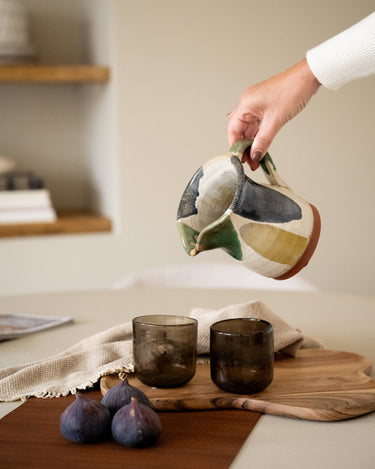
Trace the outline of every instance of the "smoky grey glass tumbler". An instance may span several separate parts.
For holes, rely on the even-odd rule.
[[[133,351],[135,370],[137,378],[146,385],[163,388],[176,387],[182,386],[194,376],[196,368],[197,328],[197,322],[194,318],[172,315],[148,315],[134,318],[132,322],[133,328]]]
[[[248,318],[239,318],[219,321],[210,327],[210,357],[211,379],[219,388],[225,391],[238,394],[254,394],[263,390],[273,381],[274,353],[273,328],[271,324],[263,320]]]

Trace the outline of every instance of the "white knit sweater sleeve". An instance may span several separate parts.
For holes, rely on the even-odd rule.
[[[375,74],[375,12],[370,15],[341,33],[331,38],[307,52],[306,56],[309,66],[313,73],[322,85],[331,89],[337,89],[346,84],[356,79]]]

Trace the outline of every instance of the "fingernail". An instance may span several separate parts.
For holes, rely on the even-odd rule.
[[[259,163],[262,158],[262,152],[258,151],[256,151],[252,154],[251,158],[254,162]]]

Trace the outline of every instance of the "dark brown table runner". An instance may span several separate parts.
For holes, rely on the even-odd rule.
[[[0,420],[0,468],[5,469],[11,468],[28,469],[86,469],[91,466],[97,469],[117,468],[136,469],[191,469],[210,468],[221,469],[228,468],[262,414],[257,412],[237,410],[216,410],[181,412],[158,412],[162,425],[162,434],[157,444],[151,448],[141,449],[133,449],[122,446],[113,440],[93,445],[80,445],[69,442],[61,434],[59,428],[60,416],[64,409],[75,399],[72,395],[64,398],[44,399],[32,398]],[[85,394],[92,399],[101,400],[100,391],[90,391]]]

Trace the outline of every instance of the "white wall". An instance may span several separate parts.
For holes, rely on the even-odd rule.
[[[183,257],[182,249],[176,239],[175,214],[178,199],[189,178],[200,165],[210,157],[227,149],[226,130],[226,115],[236,104],[240,94],[246,87],[282,70],[301,59],[307,50],[371,13],[373,1],[323,0],[312,2],[298,0],[257,2],[249,0],[193,0],[189,2],[139,0],[135,2],[118,2],[117,25],[117,58],[121,79],[119,107],[120,124],[123,132],[121,140],[123,221],[129,245],[134,248],[127,254],[131,265],[180,261]],[[317,206],[322,216],[322,233],[318,250],[302,276],[321,288],[369,293],[374,293],[375,264],[374,233],[375,227],[373,173],[375,169],[373,131],[375,119],[375,76],[350,84],[336,92],[322,89],[305,111],[282,130],[270,150],[281,175],[295,190]],[[213,260],[226,257],[214,252],[199,254]]]
[[[127,272],[143,267],[180,262],[233,261],[222,252],[203,253],[195,259],[187,258],[178,238],[175,220],[179,199],[190,177],[200,165],[210,157],[227,150],[226,114],[233,109],[245,88],[278,72],[301,59],[307,50],[371,13],[373,0],[318,0],[314,2],[295,0],[257,2],[253,0],[192,0],[188,2],[177,0],[102,1],[81,2],[88,32],[92,23],[98,32],[94,34],[95,52],[112,67],[112,78],[103,103],[106,116],[105,132],[101,139],[98,130],[104,122],[100,112],[95,112],[88,139],[76,130],[68,113],[61,115],[61,128],[70,130],[80,149],[89,149],[95,162],[81,171],[82,179],[89,173],[91,182],[97,180],[104,171],[110,179],[110,198],[105,201],[115,219],[116,233],[109,235],[58,236],[42,238],[0,240],[0,294],[107,286]],[[320,288],[370,294],[374,292],[375,264],[374,234],[375,228],[373,174],[375,170],[373,132],[375,117],[375,76],[350,84],[335,92],[322,89],[305,110],[281,131],[270,150],[281,175],[295,191],[316,205],[322,215],[322,235],[317,251],[301,276]],[[62,1],[32,0],[36,6],[48,6],[49,14]],[[64,35],[60,34],[54,47],[64,56]],[[53,164],[64,168],[64,154],[59,150]],[[61,17],[73,21],[67,5]],[[12,151],[12,139],[7,137],[7,153]],[[10,133],[16,133],[16,124],[8,123]],[[48,37],[53,37],[53,28],[47,28]],[[84,160],[78,159],[77,168],[86,164]],[[46,154],[42,167],[49,166]],[[77,192],[85,185],[77,184]]]

